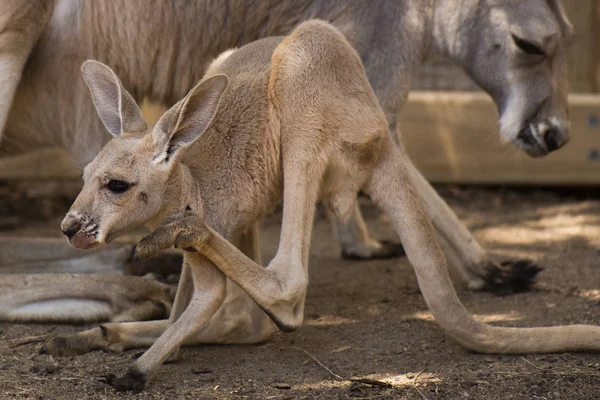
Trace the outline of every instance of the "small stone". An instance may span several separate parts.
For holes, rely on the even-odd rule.
[[[191,371],[194,374],[207,374],[212,373],[215,371],[208,368],[192,368]]]
[[[529,389],[530,393],[534,394],[538,394],[540,392],[540,388],[539,385],[533,384]]]
[[[493,363],[494,361],[493,359],[488,357],[489,358],[485,358],[484,361],[487,363]]]
[[[291,385],[287,383],[281,382],[276,382],[271,385],[273,388],[285,390],[291,389]]]

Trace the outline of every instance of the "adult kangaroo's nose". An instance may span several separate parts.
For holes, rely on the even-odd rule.
[[[557,127],[552,127],[545,133],[544,138],[544,142],[546,146],[548,152],[551,152],[557,150],[563,146],[567,142],[567,138],[565,134]]]
[[[80,222],[74,219],[66,217],[61,224],[61,229],[64,235],[65,235],[70,239],[80,230],[81,226]]]

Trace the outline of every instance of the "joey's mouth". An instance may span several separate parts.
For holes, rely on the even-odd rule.
[[[96,235],[89,236],[84,233],[79,233],[67,240],[72,247],[79,249],[85,250],[89,250],[97,247],[101,245],[101,243],[96,237]]]

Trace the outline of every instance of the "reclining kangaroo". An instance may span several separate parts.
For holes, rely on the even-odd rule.
[[[126,92],[116,75],[107,66],[91,60],[81,67],[101,119],[114,137],[84,170],[84,186],[61,226],[73,247],[94,248],[133,227],[146,224],[155,230],[138,244],[136,253],[144,259],[172,246],[185,249],[184,267],[168,326],[166,321],[108,324],[70,337],[51,340],[43,350],[57,354],[101,348],[115,350],[153,344],[122,377],[108,379],[117,390],[142,390],[158,367],[184,343],[256,343],[270,338],[274,324],[285,332],[301,327],[308,279],[307,263],[316,202],[325,201],[342,221],[352,213],[358,190],[367,192],[393,222],[417,275],[420,289],[437,322],[456,340],[473,351],[496,353],[556,352],[600,349],[600,327],[582,325],[519,329],[488,326],[473,319],[456,296],[434,230],[413,187],[403,152],[392,142],[386,121],[358,55],[337,30],[321,20],[303,23],[287,37],[263,39],[222,55],[210,66],[205,77],[179,102],[164,114],[152,130],[144,120],[132,97]],[[282,200],[284,205],[279,251],[264,269],[257,251],[257,225]]]
[[[344,34],[359,53],[392,132],[396,134],[398,113],[407,97],[411,81],[422,63],[433,53],[445,54],[467,71],[482,88],[492,95],[500,113],[501,137],[534,156],[543,155],[562,146],[568,139],[565,56],[572,30],[558,0],[455,1],[451,0],[392,0],[379,2],[375,10],[370,2],[341,0],[317,1],[264,0],[258,8],[254,2],[239,2],[239,7],[224,10],[221,2],[155,1],[151,7],[128,0],[93,2],[66,0],[30,2],[17,0],[0,5],[0,68],[5,80],[0,81],[0,131],[4,128],[2,146],[12,151],[55,145],[65,148],[83,165],[89,162],[108,140],[80,81],[73,78],[84,59],[97,58],[115,67],[137,99],[147,96],[170,105],[183,96],[202,75],[208,61],[227,48],[238,47],[258,38],[287,33],[301,20],[317,17],[331,21]],[[407,159],[405,165],[438,232],[448,258],[471,288],[481,288],[491,265],[489,255]],[[356,204],[350,218],[335,225],[345,255],[364,258],[394,255],[396,249],[371,238]],[[28,251],[35,251],[33,242]]]

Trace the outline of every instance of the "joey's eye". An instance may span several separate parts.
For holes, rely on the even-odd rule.
[[[124,181],[118,180],[110,180],[106,186],[110,191],[116,194],[120,194],[125,192],[129,189],[131,185],[128,183]]]
[[[546,56],[546,53],[537,45],[533,43],[526,40],[520,38],[514,35],[512,35],[513,40],[517,47],[526,54],[531,55]]]

